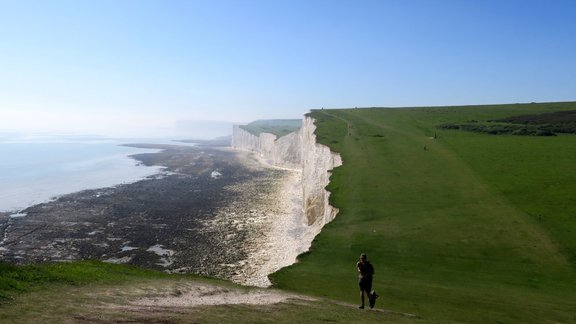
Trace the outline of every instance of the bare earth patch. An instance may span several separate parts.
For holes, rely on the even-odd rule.
[[[121,311],[125,316],[129,314],[148,314],[171,316],[168,314],[192,314],[195,309],[202,309],[202,307],[240,305],[254,306],[280,304],[295,304],[312,306],[313,303],[318,303],[342,306],[346,311],[357,310],[357,305],[342,302],[323,300],[307,296],[290,293],[268,288],[245,287],[233,286],[227,287],[203,282],[191,281],[184,282],[172,282],[158,286],[143,286],[132,290],[122,289],[121,294],[127,293],[132,296],[120,303],[105,304],[98,308],[105,313],[112,311]],[[370,312],[417,319],[418,315],[393,311],[380,308],[374,308]],[[117,295],[118,292],[108,291],[107,295]]]
[[[130,305],[139,306],[179,307],[186,307],[240,304],[255,305],[274,304],[296,299],[310,301],[315,300],[308,297],[300,296],[272,290],[255,290],[243,291],[236,289],[225,288],[221,287],[204,284],[189,285],[183,289],[179,289],[176,295],[169,292],[166,294],[153,297],[147,297],[134,300],[130,302]]]
[[[99,312],[108,313],[118,311],[125,313],[157,313],[188,312],[195,308],[206,306],[231,305],[269,305],[288,302],[306,303],[318,301],[311,297],[283,292],[275,289],[255,288],[216,285],[198,281],[169,281],[169,282],[119,287],[111,287],[103,291],[96,292],[92,297],[105,296],[113,298],[109,302],[98,305]]]

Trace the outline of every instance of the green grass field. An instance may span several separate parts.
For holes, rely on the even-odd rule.
[[[314,242],[310,253],[301,256],[300,262],[273,275],[276,287],[352,302],[359,302],[354,264],[361,252],[366,252],[376,267],[374,286],[381,296],[379,302],[382,307],[420,315],[424,322],[576,322],[576,135],[562,135],[550,137],[494,135],[436,128],[439,124],[494,119],[516,115],[576,109],[576,103],[539,104],[424,108],[315,110],[310,115],[316,119],[318,140],[342,155],[344,165],[333,172],[330,187],[332,204],[340,209],[337,219],[326,226]]]
[[[411,323],[576,323],[576,143],[576,135],[536,136],[495,135],[437,128],[439,124],[487,120],[512,116],[576,109],[576,103],[423,108],[314,110],[310,115],[317,119],[317,139],[342,155],[344,165],[334,170],[329,187],[332,204],[341,210],[336,219],[327,225],[313,243],[311,251],[301,256],[298,263],[271,276],[276,288],[319,298],[311,302],[294,301],[262,306],[238,305],[205,306],[197,308],[181,307],[129,310],[130,299],[156,295],[159,290],[194,282],[206,282],[227,289],[253,290],[206,278],[170,275],[130,267],[93,262],[82,262],[16,267],[0,264],[0,322],[26,323],[31,321],[54,322],[140,322],[183,323],[196,322],[281,323],[322,322],[360,323],[370,322]],[[379,293],[378,311],[356,309],[359,302],[355,264],[360,252],[365,252],[376,267],[374,287]]]

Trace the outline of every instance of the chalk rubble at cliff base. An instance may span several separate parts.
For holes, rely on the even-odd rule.
[[[241,272],[232,278],[233,281],[248,285],[263,287],[271,285],[268,275],[284,267],[295,263],[298,255],[308,250],[310,243],[314,237],[307,229],[307,225],[303,216],[300,184],[301,173],[297,171],[284,171],[284,175],[275,190],[275,199],[269,202],[269,215],[265,219],[259,231],[253,231],[246,247],[248,254]]]
[[[301,129],[278,139],[274,135],[264,133],[256,136],[236,126],[233,133],[232,145],[235,149],[253,152],[255,157],[264,165],[269,165],[288,173],[282,179],[279,187],[276,192],[276,202],[272,202],[273,210],[266,216],[265,234],[248,239],[248,257],[241,266],[242,272],[232,278],[236,281],[245,284],[264,287],[270,284],[267,275],[296,262],[297,256],[308,250],[314,237],[320,232],[323,226],[334,218],[338,210],[329,205],[329,194],[324,187],[329,183],[330,171],[334,168],[341,165],[342,161],[339,154],[333,152],[326,146],[316,143],[314,119],[305,117]]]

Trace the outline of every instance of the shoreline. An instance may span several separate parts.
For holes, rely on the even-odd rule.
[[[17,212],[21,217],[11,217],[14,212],[0,212],[0,260],[16,264],[93,259],[117,263],[126,263],[174,273],[190,273],[226,279],[246,285],[265,287],[270,285],[268,275],[295,262],[297,256],[308,248],[302,239],[305,227],[301,201],[300,172],[292,170],[283,170],[266,165],[248,153],[220,147],[143,144],[134,147],[159,149],[154,153],[142,153],[129,156],[145,165],[165,168],[163,173],[132,183],[103,188],[85,190],[61,196],[54,200],[29,207]]]
[[[18,264],[89,259],[132,264],[159,270],[187,268],[196,273],[218,276],[218,270],[204,262],[204,255],[216,250],[219,245],[213,234],[203,230],[202,221],[211,218],[217,208],[237,198],[234,194],[223,190],[226,184],[248,182],[251,177],[260,177],[264,174],[246,170],[230,152],[221,152],[214,149],[172,145],[147,145],[143,148],[163,149],[156,153],[142,153],[131,156],[142,164],[166,167],[166,173],[132,183],[103,188],[85,190],[61,196],[55,200],[35,205],[18,212],[26,217],[10,217],[13,213],[0,213],[0,236],[4,238],[0,246],[0,260]],[[230,254],[218,256],[224,261],[238,259],[239,255]],[[221,177],[212,177],[213,170],[220,170]]]
[[[89,154],[83,157],[84,152],[69,154],[76,149],[66,147],[67,143],[50,143],[57,146],[44,147],[39,152],[31,153],[39,143],[25,143],[20,145],[28,144],[23,150],[32,163],[28,161],[17,167],[14,162],[9,162],[5,165],[12,173],[5,171],[0,176],[3,180],[0,190],[0,213],[20,214],[23,210],[36,205],[53,201],[62,196],[88,190],[111,187],[137,182],[163,173],[163,168],[158,166],[144,166],[130,156],[137,154],[158,152],[161,150],[154,150],[116,143],[105,143],[89,144],[75,143],[71,145],[82,145],[89,150],[104,150],[102,155]],[[65,154],[65,158],[60,158],[59,153]],[[41,157],[48,155],[48,159]],[[49,158],[52,154],[56,157]],[[57,149],[53,153],[51,149]]]

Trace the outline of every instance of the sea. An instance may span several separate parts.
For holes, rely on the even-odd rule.
[[[127,139],[71,134],[34,134],[0,133],[0,211],[17,213],[30,206],[55,199],[59,196],[83,190],[109,187],[121,184],[135,182],[150,176],[162,173],[162,168],[157,166],[144,166],[128,156],[135,154],[156,152],[160,150],[135,148],[121,145],[132,143],[150,143],[167,144],[169,140],[155,139]]]

